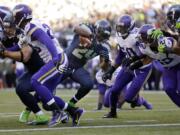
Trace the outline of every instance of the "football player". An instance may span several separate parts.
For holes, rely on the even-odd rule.
[[[169,52],[164,53],[158,52],[158,45],[163,44],[163,45],[168,47],[171,48],[176,40],[171,37],[166,37],[162,35],[156,38],[153,38],[152,36],[154,31],[156,31],[155,27],[149,24],[145,24],[147,25],[143,25],[140,29],[139,34],[140,39],[143,43],[139,46],[140,50],[143,54],[148,56],[150,60],[156,60],[160,62],[163,67],[162,78],[163,76],[163,83],[164,89],[166,93],[175,104],[179,107],[180,107],[180,94],[179,96],[180,90],[179,82],[180,78],[180,56],[174,53],[167,53]]]
[[[106,107],[110,107],[110,98],[111,90],[109,90],[112,86],[113,85],[118,74],[121,69],[121,67],[120,68],[119,66],[113,74],[111,80],[108,79],[105,83],[102,79],[102,77],[106,70],[100,69],[96,74],[96,79],[98,83],[99,96],[98,99],[98,105],[97,110],[101,110],[103,105]],[[128,94],[128,87],[129,87],[131,82],[123,89],[118,98],[117,107],[120,109],[125,102],[125,97],[127,92]],[[129,105],[133,108],[136,107],[145,106],[145,108],[149,110],[150,109],[152,109],[152,105],[146,101],[143,97],[139,97],[139,94],[135,95],[143,101],[143,103],[141,104],[133,104],[133,103]]]
[[[46,64],[37,72],[31,77],[31,85],[38,95],[46,108],[46,109],[50,110],[54,112],[52,117],[48,125],[50,127],[52,127],[58,124],[59,124],[60,120],[62,116],[62,110],[66,110],[71,115],[73,120],[72,123],[74,127],[78,124],[80,116],[82,115],[83,111],[82,109],[77,108],[69,106],[59,97],[54,96],[53,94],[56,87],[63,78],[63,76],[67,69],[68,63],[67,57],[66,55],[60,47],[57,40],[54,37],[48,25],[44,24],[37,20],[32,20],[32,10],[27,5],[21,4],[19,4],[14,7],[13,12],[15,20],[14,21],[16,25],[19,29],[23,31],[24,36],[21,42],[24,42],[31,45],[37,49],[40,56]]]
[[[3,25],[2,34],[0,40],[2,45],[1,48],[1,56],[10,58],[16,61],[20,61],[23,62],[27,70],[18,80],[18,82],[16,86],[16,92],[19,97],[23,103],[27,106],[27,109],[20,114],[19,121],[22,122],[26,122],[28,121],[28,117],[31,109],[35,115],[35,118],[34,123],[39,124],[45,124],[48,122],[48,118],[42,111],[38,105],[36,100],[33,95],[30,94],[31,90],[32,91],[30,83],[30,79],[32,75],[40,69],[44,64],[43,60],[39,57],[37,50],[31,46],[27,45],[20,48],[19,39],[19,35],[23,33],[19,31],[15,28],[15,26],[12,12],[10,10],[6,10],[5,14],[2,21],[2,27]],[[3,7],[3,11],[0,6],[0,13],[5,10],[4,9]]]
[[[109,45],[108,41],[111,34],[111,26],[110,24],[107,20],[103,19],[102,20],[98,20],[94,25],[92,24],[81,24],[75,27],[74,30],[76,34],[75,35],[71,45],[66,49],[66,53],[68,57],[69,61],[69,69],[71,70],[71,74],[68,76],[72,78],[72,79],[80,84],[80,88],[78,89],[76,94],[70,99],[69,104],[73,106],[81,99],[86,95],[90,92],[89,91],[93,88],[93,82],[88,71],[83,67],[88,61],[89,60],[99,55],[100,57],[100,62],[102,66],[110,64],[109,63]],[[89,40],[89,42],[86,42],[85,45],[82,45],[81,38],[84,38]]]
[[[140,97],[136,96],[139,92],[145,82],[148,78],[151,72],[152,68],[152,66],[140,52],[138,47],[139,43],[136,37],[137,37],[138,33],[138,29],[135,26],[135,22],[130,15],[124,15],[120,17],[119,17],[116,24],[116,35],[117,41],[120,47],[120,49],[116,58],[115,62],[107,72],[103,75],[103,79],[105,82],[109,79],[111,79],[113,73],[116,69],[118,67],[122,64],[122,68],[118,74],[117,76],[114,84],[110,90],[111,92],[110,100],[111,106],[110,112],[108,114],[104,115],[104,118],[117,118],[117,114],[116,110],[117,106],[118,96],[125,86],[130,82],[132,82],[131,83],[127,90],[128,91],[125,97],[125,101],[132,104],[142,105],[144,101]],[[131,67],[130,65],[131,61],[133,63],[134,61],[134,63]],[[135,60],[142,58],[142,60],[137,61]]]
[[[159,44],[158,49],[159,52],[168,53],[175,53],[179,55],[180,55],[180,35],[179,37],[180,33],[180,5],[174,5],[170,7],[167,13],[167,24],[173,33],[173,36],[172,34],[168,36],[175,37],[173,38],[177,40],[175,42],[174,40],[174,45],[170,48],[166,46],[163,44]],[[164,35],[166,36],[165,33]]]

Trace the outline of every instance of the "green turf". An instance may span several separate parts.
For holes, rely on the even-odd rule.
[[[109,111],[108,109],[104,109],[101,111],[93,111],[96,107],[97,97],[97,91],[93,90],[90,94],[78,103],[77,105],[85,109],[86,111],[81,120],[79,128],[71,128],[71,121],[66,124],[61,124],[54,128],[48,129],[46,125],[42,126],[31,126],[23,124],[18,122],[18,114],[22,111],[24,107],[18,98],[13,90],[1,90],[0,93],[0,135],[22,135],[26,134],[31,135],[83,135],[140,135],[180,135],[180,111],[169,99],[163,92],[142,92],[141,96],[142,95],[152,103],[154,108],[151,111],[147,110],[143,107],[132,109],[129,106],[129,104],[125,104],[122,109],[123,110],[118,111],[118,119],[103,119],[102,116]],[[57,92],[57,94],[67,101],[75,92],[74,90],[62,90]],[[33,113],[30,118],[33,119]],[[49,116],[51,114],[46,112]],[[43,131],[37,131],[41,129]],[[18,131],[11,131],[16,130]]]

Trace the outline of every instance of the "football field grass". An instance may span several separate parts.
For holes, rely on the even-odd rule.
[[[66,124],[60,124],[53,128],[48,128],[47,125],[39,126],[32,126],[24,124],[18,122],[18,118],[19,114],[24,108],[24,107],[16,95],[14,90],[0,90],[0,135],[180,135],[180,109],[173,104],[164,92],[159,92],[155,91],[151,92],[141,92],[141,95],[145,97],[147,100],[153,104],[153,110],[147,110],[143,107],[133,108],[135,109],[130,108],[129,104],[125,104],[122,109],[118,111],[118,119],[105,119],[101,117],[108,112],[108,109],[103,108],[103,111],[95,111],[97,99],[97,91],[94,90],[90,92],[88,96],[87,96],[76,105],[83,108],[84,108],[85,112],[81,119],[79,127],[75,127],[75,128],[71,126],[71,120]],[[57,94],[67,101],[76,92],[73,90],[58,90]],[[31,114],[31,120],[34,118],[33,114]],[[50,113],[46,112],[50,117]]]

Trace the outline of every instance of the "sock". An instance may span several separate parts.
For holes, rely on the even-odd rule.
[[[40,111],[35,114],[37,115],[41,115],[45,114],[41,111]]]
[[[49,106],[52,111],[54,110],[60,112],[61,112],[61,110],[57,104],[55,103],[57,102],[54,102],[50,105]]]
[[[116,108],[118,99],[118,95],[112,92],[111,91],[110,97],[111,111],[111,113],[116,114]]]
[[[81,99],[88,94],[93,87],[93,83],[91,88],[91,85],[88,85],[88,87],[86,86],[87,87],[83,86],[85,87],[80,87],[77,92],[73,98],[74,98],[74,101],[71,101],[75,104]]]
[[[75,96],[71,98],[69,102],[71,105],[71,102],[74,107],[73,103],[74,104],[75,104],[79,101],[78,100]]]

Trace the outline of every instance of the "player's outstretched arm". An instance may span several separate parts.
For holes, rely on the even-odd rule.
[[[12,51],[4,50],[3,54],[3,58],[4,57],[10,58],[16,61],[25,62],[26,62],[30,59],[32,52],[33,51],[31,47],[27,45],[28,46],[23,47],[20,51]]]

